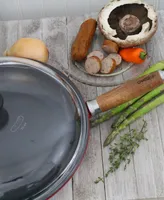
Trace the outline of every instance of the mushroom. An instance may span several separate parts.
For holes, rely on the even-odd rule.
[[[101,10],[99,13],[97,23],[98,21],[98,26],[100,30],[105,37],[107,39],[111,40],[115,42],[121,47],[123,48],[132,47],[139,45],[145,44],[155,33],[157,29],[157,15],[153,7],[153,6],[143,2],[142,0],[114,0],[103,8]]]

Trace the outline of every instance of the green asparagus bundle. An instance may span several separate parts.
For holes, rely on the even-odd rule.
[[[126,128],[126,127],[137,119],[139,118],[150,111],[163,103],[164,103],[164,95],[162,92],[162,94],[158,96],[154,99],[146,104],[131,115],[122,122],[116,129],[112,131],[113,132],[109,134],[104,143],[104,147],[109,145],[115,138],[120,132],[121,131]]]
[[[102,123],[108,120],[112,117],[116,115],[117,114],[121,113],[123,111],[128,107],[134,103],[139,99],[142,97],[137,97],[139,98],[136,98],[117,107],[110,110],[105,113],[100,115],[95,119],[91,119],[90,124],[91,122],[91,127],[94,127],[101,123]],[[143,76],[159,70],[164,70],[164,61],[161,61],[153,65],[149,68],[143,73],[138,77],[142,77]]]
[[[91,126],[92,127],[94,127],[110,119],[114,116],[120,113],[133,103],[139,99],[140,98],[135,98],[137,99],[134,99],[117,107],[110,110],[104,113],[99,115],[100,116],[95,116],[97,117],[90,120]]]
[[[117,127],[131,114],[137,110],[144,104],[152,99],[156,96],[163,92],[164,90],[164,84],[161,85],[145,95],[133,104],[127,108],[128,109],[124,111],[119,117],[112,125],[112,128],[116,128]]]

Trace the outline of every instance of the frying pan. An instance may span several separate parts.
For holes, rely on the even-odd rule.
[[[89,119],[88,117],[115,107],[131,99],[144,94],[163,83],[164,76],[162,71],[156,72],[141,78],[130,80],[107,93],[100,96],[95,99],[85,103],[81,94],[74,84],[63,73],[51,66],[31,60],[21,58],[5,57],[1,57],[0,60],[0,200],[29,200],[33,199],[38,200],[44,200],[48,198],[58,191],[73,175],[77,168],[80,164],[86,150],[89,136]]]

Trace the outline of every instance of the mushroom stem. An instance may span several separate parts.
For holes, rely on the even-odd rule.
[[[147,55],[147,53],[145,52],[141,52],[140,54],[140,58],[143,60],[145,60],[145,59]]]
[[[140,21],[137,17],[133,15],[128,14],[126,15],[119,21],[119,25],[121,29],[124,33],[129,34],[135,32],[141,25]]]

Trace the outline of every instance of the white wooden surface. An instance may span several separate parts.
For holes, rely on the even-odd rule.
[[[87,152],[82,164],[75,174],[72,180],[72,187],[73,199],[78,200],[143,200],[143,199],[150,200],[160,200],[164,199],[164,142],[164,131],[163,119],[164,121],[163,112],[164,107],[163,105],[144,116],[148,123],[148,131],[147,136],[149,140],[148,142],[142,142],[141,146],[136,153],[132,163],[128,167],[126,171],[122,167],[114,174],[107,178],[104,184],[102,183],[95,185],[94,181],[96,177],[103,174],[108,169],[108,148],[103,149],[102,144],[110,130],[110,126],[113,120],[108,121],[91,131],[91,138]],[[146,47],[152,59],[152,64],[161,60],[164,59],[163,47],[164,45],[164,34],[163,29],[164,17],[164,12],[159,13],[159,28],[156,34]],[[90,99],[111,89],[108,87],[94,87],[85,85],[74,81],[86,100]],[[64,187],[57,196],[53,198],[55,200],[56,198],[67,199],[67,195]],[[141,118],[131,125],[133,127],[139,127],[143,118]],[[70,46],[70,41],[71,35],[68,35],[68,51]],[[67,25],[69,31],[70,21],[68,18]],[[74,36],[73,29],[72,31],[72,36]],[[66,196],[61,197],[64,193]],[[68,59],[69,57],[69,51],[68,53]],[[70,64],[69,59],[68,62]]]
[[[92,12],[98,12],[101,8],[102,7],[110,1],[111,0],[81,0],[83,1],[77,0],[0,0],[0,19],[3,20],[10,20],[31,19],[37,19],[45,17],[64,16],[74,16],[86,14]],[[160,9],[164,9],[164,1],[162,0],[144,0],[147,2],[153,5],[157,8]]]
[[[85,157],[81,165],[73,177],[65,187],[50,200],[144,200],[164,200],[164,118],[164,105],[162,105],[143,117],[148,121],[148,131],[146,136],[150,140],[147,142],[143,142],[135,155],[133,162],[132,161],[125,172],[122,166],[118,171],[107,178],[104,184],[103,183],[95,184],[94,181],[98,176],[102,176],[108,167],[108,148],[103,148],[102,145],[105,138],[109,132],[112,119],[91,130],[91,136]],[[0,56],[4,52],[6,48],[11,46],[15,40],[24,36],[37,37],[45,41],[48,47],[50,54],[49,64],[61,70],[61,71],[66,70],[70,73],[70,63],[69,59],[70,53],[70,46],[71,34],[68,35],[68,30],[70,21],[65,17],[58,17],[54,18],[49,18],[41,20],[10,21],[6,22],[0,22]],[[164,45],[164,11],[160,11],[158,16],[159,18],[159,27],[157,32],[151,41],[146,46],[149,54],[153,57],[152,64],[164,59],[164,53],[163,49]],[[94,98],[99,94],[103,93],[113,88],[89,86],[76,81],[71,78],[83,95],[85,100],[89,100]],[[140,119],[130,126],[139,127],[142,119]]]

